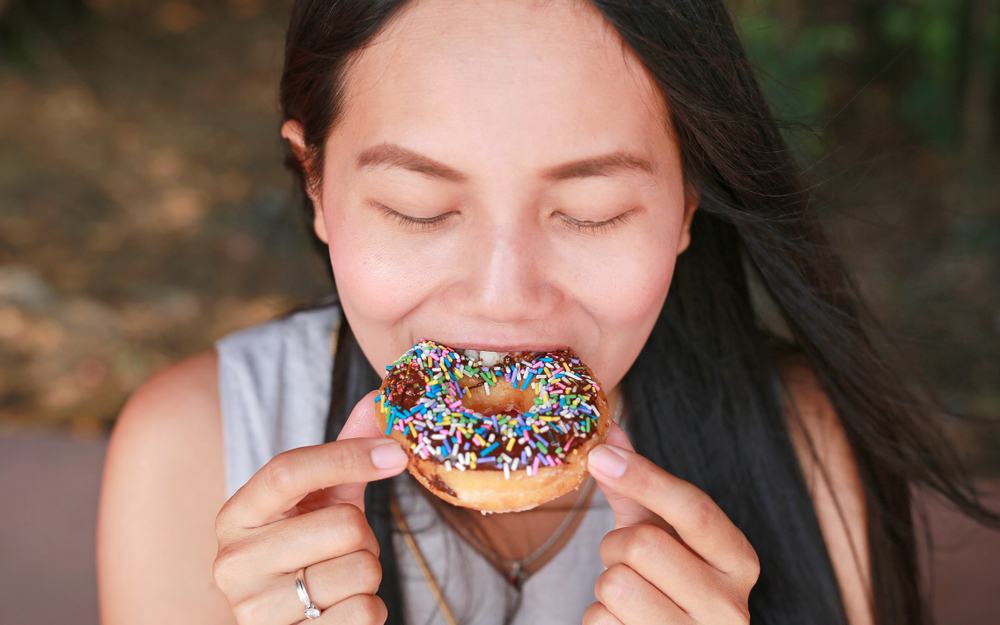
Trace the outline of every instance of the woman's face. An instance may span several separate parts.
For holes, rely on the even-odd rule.
[[[503,351],[573,348],[591,368],[615,400],[618,384],[644,345],[667,295],[677,255],[687,246],[689,222],[698,198],[685,192],[677,146],[667,126],[665,106],[652,80],[602,17],[585,3],[467,2],[420,0],[410,5],[357,59],[346,77],[346,109],[326,145],[321,189],[314,197],[317,234],[326,241],[344,311],[366,356],[380,373],[419,338],[430,338],[458,348]],[[282,134],[301,146],[298,124],[289,121]]]

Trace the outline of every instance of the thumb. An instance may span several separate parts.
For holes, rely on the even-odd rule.
[[[597,482],[614,513],[615,519],[615,528],[629,526],[658,519],[657,516],[629,497],[615,490],[599,478]],[[599,445],[589,452],[592,454],[606,445],[610,448],[611,453],[622,454],[621,450],[631,453],[636,453],[634,448],[623,429],[616,423],[612,422],[604,445]]]

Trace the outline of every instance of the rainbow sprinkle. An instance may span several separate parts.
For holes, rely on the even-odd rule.
[[[492,367],[432,340],[420,340],[392,364],[387,366],[387,383],[374,400],[387,416],[386,436],[394,430],[407,436],[411,454],[443,463],[447,470],[500,470],[508,480],[512,473],[521,470],[528,476],[537,475],[539,468],[563,464],[571,451],[596,432],[599,413],[594,400],[600,388],[585,365],[569,351],[529,353],[517,361],[508,358]],[[469,385],[481,387],[486,395],[501,380],[508,381],[515,389],[534,392],[533,406],[524,414],[515,410],[486,415],[466,407],[461,400],[469,391]]]

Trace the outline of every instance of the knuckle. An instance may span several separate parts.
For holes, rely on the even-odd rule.
[[[355,596],[356,604],[357,622],[362,625],[381,625],[385,620],[388,613],[387,608],[381,598],[375,595],[368,594]]]
[[[748,555],[745,576],[745,583],[748,591],[755,586],[760,577],[761,567],[759,556],[753,548],[748,549]]]
[[[714,502],[708,497],[704,495],[692,496],[691,507],[692,522],[695,530],[699,532],[706,531],[710,529],[715,520],[716,514],[716,508]]]
[[[351,504],[342,503],[334,505],[331,509],[331,513],[334,517],[334,522],[330,524],[330,528],[336,533],[338,542],[342,542],[346,551],[352,551],[365,546],[368,540],[369,528],[364,513],[358,508]]]
[[[595,594],[602,603],[615,603],[620,602],[626,599],[630,591],[630,579],[631,577],[628,566],[621,564],[615,564],[607,569],[599,576],[595,585]]]
[[[612,530],[605,535],[601,540],[599,546],[599,551],[601,559],[606,568],[611,565],[622,557],[621,553],[627,538],[627,532],[630,528],[625,527]]]
[[[228,547],[224,547],[219,550],[213,563],[212,571],[213,577],[218,587],[225,592],[230,583],[237,578],[242,567],[240,565],[240,553],[236,550]]]
[[[733,571],[729,576],[735,586],[741,597],[746,598],[759,579],[761,572],[761,566],[759,557],[755,550],[747,543],[746,547]]]
[[[231,608],[238,625],[251,625],[264,622],[264,607],[260,601],[251,598],[237,603]]]
[[[358,455],[350,445],[344,444],[347,441],[338,441],[331,445],[331,453],[326,454],[322,457],[331,475],[338,475],[349,472],[359,461]]]
[[[281,494],[288,492],[293,488],[295,476],[292,457],[288,451],[275,455],[263,468],[263,482],[266,487],[273,492]]]
[[[237,519],[235,509],[237,505],[233,503],[236,496],[228,500],[221,506],[216,514],[214,521],[214,531],[219,544],[234,542],[240,539],[245,532],[244,528],[240,525]]]
[[[648,559],[651,553],[660,548],[662,539],[661,530],[649,524],[641,524],[631,528],[632,531],[625,543],[624,550],[625,559],[629,562],[637,562]]]
[[[348,503],[339,503],[335,505],[337,512],[341,517],[341,522],[348,525],[360,527],[367,527],[367,519],[363,511],[355,505]]]
[[[360,585],[364,592],[374,593],[380,584],[382,577],[382,570],[381,565],[377,557],[369,551],[361,551],[359,556],[360,560],[352,572],[359,581]]]
[[[724,611],[723,617],[720,623],[724,623],[728,625],[748,625],[750,622],[750,614],[748,604],[744,601],[734,600],[732,601],[727,601],[723,603]]]
[[[216,537],[220,539],[228,534],[229,529],[228,516],[228,500],[220,509],[216,515],[214,522],[214,529]]]
[[[599,602],[593,602],[585,611],[582,620],[582,625],[609,625],[610,622],[607,617],[607,609]]]

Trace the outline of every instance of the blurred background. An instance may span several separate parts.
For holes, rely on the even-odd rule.
[[[229,331],[262,321],[328,291],[329,278],[310,241],[290,178],[281,167],[277,90],[288,1],[273,0],[0,0],[0,623],[97,623],[92,544],[95,506],[106,434],[128,394],[154,371],[199,350]],[[810,179],[824,219],[877,314],[949,410],[967,418],[945,420],[946,427],[989,493],[1000,483],[1000,45],[1000,3],[996,0],[841,0],[734,0],[729,2],[765,89]],[[1000,572],[1000,537],[970,525],[933,503],[935,605],[944,623],[1000,623],[1000,605],[987,592]]]

